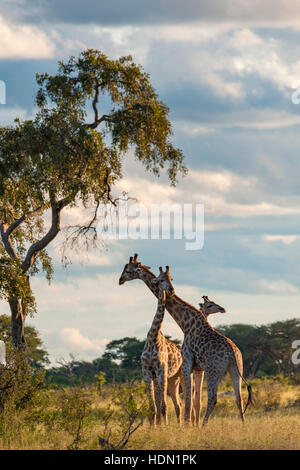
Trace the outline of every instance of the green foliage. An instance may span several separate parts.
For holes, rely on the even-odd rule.
[[[69,387],[49,390],[44,385],[42,376],[29,370],[26,362],[19,356],[20,373],[9,377],[17,377],[0,411],[0,449],[107,449],[111,450],[130,449],[157,449],[172,448],[185,449],[228,448],[276,448],[278,441],[273,444],[273,429],[277,426],[277,434],[284,434],[284,438],[280,445],[284,448],[288,448],[292,445],[296,448],[299,442],[299,387],[290,384],[286,377],[278,376],[250,380],[255,393],[255,407],[251,407],[247,413],[246,426],[240,423],[234,396],[220,396],[214,412],[214,416],[205,433],[200,433],[196,427],[184,428],[177,425],[175,413],[169,397],[170,421],[169,427],[159,426],[154,430],[148,425],[149,407],[144,384],[138,381],[113,386],[105,384],[103,393],[100,397],[93,386],[82,386],[73,384]],[[8,384],[9,374],[17,363],[16,358],[14,363],[0,373],[0,397],[2,397],[4,383]],[[218,392],[232,391],[232,384],[223,381]],[[204,387],[204,402],[206,402],[206,387]],[[294,432],[293,443],[289,438]],[[243,386],[243,396],[246,397],[246,391]],[[213,442],[217,435],[218,443]]]
[[[95,379],[97,388],[100,395],[102,394],[103,388],[104,383],[105,385],[106,380],[106,376],[105,372],[101,371],[99,371],[99,373],[95,375]]]
[[[241,324],[217,326],[216,330],[228,337],[237,344],[243,355],[244,367],[246,376],[256,376],[261,377],[267,375],[285,374],[293,376],[299,374],[300,370],[299,366],[292,363],[291,358],[293,350],[291,348],[293,341],[300,338],[300,319],[292,319],[284,321],[277,322],[267,325],[257,326]]]
[[[293,351],[291,347],[294,340],[300,338],[300,324],[298,318],[259,327],[251,325],[239,324],[215,327],[217,330],[234,341],[241,350],[243,355],[245,377],[254,377],[273,376],[281,374],[289,377],[289,381],[295,384],[299,383],[300,369],[299,365],[292,364],[291,359]],[[72,373],[76,383],[82,382],[92,384],[95,380],[95,375],[102,371],[105,375],[106,383],[118,383],[127,382],[141,375],[141,369],[140,358],[145,342],[134,337],[126,337],[119,340],[114,340],[107,344],[104,354],[91,362],[75,361],[71,362]],[[66,385],[71,383],[66,375],[66,371],[63,367],[48,369],[47,378],[48,383]]]
[[[46,249],[59,232],[61,211],[67,206],[72,207],[80,205],[94,208],[93,216],[86,225],[76,227],[66,239],[66,244],[74,249],[74,241],[83,235],[86,241],[91,232],[93,242],[97,237],[98,209],[100,204],[117,204],[111,193],[112,186],[122,177],[121,169],[123,158],[128,150],[133,150],[137,159],[143,163],[146,169],[157,175],[166,166],[171,184],[175,184],[178,173],[186,174],[182,152],[171,144],[171,125],[168,119],[168,108],[158,98],[150,82],[148,74],[128,56],[112,61],[99,51],[90,49],[81,53],[78,58],[72,57],[66,62],[59,62],[57,75],[41,74],[36,76],[38,87],[36,98],[37,112],[32,120],[21,121],[17,118],[13,126],[0,127],[0,230],[1,234],[0,255],[3,261],[0,271],[0,299],[21,299],[23,311],[19,317],[24,325],[26,314],[35,311],[34,297],[30,288],[29,277],[42,270],[50,282],[53,271],[51,258]],[[97,106],[105,100],[110,102],[109,110],[102,114]],[[18,328],[19,337],[13,338],[15,345],[22,345],[24,340]],[[45,225],[47,210],[51,211],[51,228]],[[93,109],[93,122],[87,123],[88,107]]]
[[[145,341],[138,340],[136,337],[126,337],[122,339],[110,341],[106,346],[105,352],[102,357],[112,360],[119,360],[122,368],[132,370],[140,369],[140,360],[141,356],[145,343]]]
[[[38,90],[36,100],[38,110],[34,120],[21,122],[17,120],[15,127],[0,127],[0,185],[1,189],[0,200],[7,224],[11,223],[18,217],[38,207],[49,208],[53,197],[57,200],[67,197],[69,204],[75,205],[80,201],[85,206],[97,201],[109,202],[107,187],[108,177],[110,186],[121,176],[121,156],[133,145],[137,158],[145,164],[147,169],[159,174],[159,169],[168,163],[170,180],[174,183],[178,171],[185,172],[182,153],[178,150],[174,149],[168,140],[171,134],[171,126],[168,120],[168,108],[160,102],[150,83],[148,75],[127,56],[114,61],[109,59],[97,50],[87,50],[80,55],[78,59],[72,58],[66,63],[60,62],[57,75],[51,76],[47,74],[37,75]],[[34,241],[45,229],[40,213],[34,215],[34,221],[28,217],[24,226],[13,236],[23,251],[25,240]],[[111,102],[111,111],[99,118],[97,106],[99,95],[109,95]],[[90,124],[86,123],[87,106],[91,99],[96,100],[93,104],[96,119]],[[111,133],[111,143],[108,145],[107,133]],[[101,124],[105,125],[103,130],[95,130]]]
[[[80,384],[80,383],[91,384],[95,383],[95,376],[101,372],[105,374],[106,383],[114,383],[127,382],[141,375],[141,369],[140,358],[145,342],[134,337],[132,338],[127,337],[120,340],[114,340],[107,344],[105,351],[102,357],[96,359],[91,362],[79,361],[73,359],[66,364],[62,364],[58,367],[49,369],[46,372],[47,383],[55,385],[70,385],[71,383]]]
[[[12,350],[7,354],[6,365],[0,365],[0,433],[9,430],[13,422],[12,417],[19,413],[23,413],[24,419],[30,422],[40,407],[45,405],[46,401],[46,396],[44,392],[44,371],[32,369],[28,363],[27,358],[24,352],[17,352]]]
[[[134,63],[131,56],[122,57],[117,60],[110,60],[99,51],[90,49],[82,53],[78,59],[71,57],[67,63],[60,62],[58,74],[52,77],[47,74],[37,75],[37,81],[40,86],[37,96],[37,104],[42,111],[49,110],[50,104],[54,105],[55,116],[59,115],[72,117],[72,125],[81,129],[81,136],[72,137],[90,143],[93,154],[98,147],[101,155],[105,150],[108,156],[119,162],[119,157],[123,154],[133,145],[137,158],[145,164],[147,169],[157,174],[167,162],[170,179],[174,184],[178,171],[186,171],[183,165],[183,156],[180,150],[174,148],[169,141],[171,134],[171,126],[168,120],[168,108],[158,98],[150,82],[148,74],[143,71],[142,67]],[[99,116],[97,106],[99,96],[109,96],[111,103],[111,110],[104,115]],[[86,114],[86,100],[93,100],[94,122],[89,126],[82,127],[83,120]],[[102,122],[106,125],[102,132],[90,132]],[[103,142],[108,132],[111,137],[111,146],[107,148]],[[68,141],[68,145],[72,147],[74,141]],[[90,181],[86,191],[90,192]],[[119,168],[118,164],[116,168],[118,174]]]
[[[44,367],[50,363],[49,358],[48,352],[44,348],[41,337],[35,327],[31,326],[25,326],[26,342],[27,357],[29,358],[29,364],[36,369]],[[11,328],[11,322],[9,316],[5,315],[0,315],[0,340],[5,342],[9,354],[11,354],[12,345]]]
[[[120,450],[125,449],[133,433],[143,424],[145,417],[149,416],[149,406],[144,384],[133,381],[129,383],[117,386],[112,390],[111,401],[106,411],[104,418],[105,425],[103,434],[99,438],[99,444],[102,449],[111,450]]]
[[[15,297],[22,299],[27,308],[27,313],[32,314],[36,312],[36,308],[35,299],[33,295],[28,281],[28,277],[24,275],[24,273],[22,270],[20,259],[10,258],[6,255],[3,255],[0,259],[0,297],[4,300],[9,301],[10,298]],[[1,254],[1,247],[0,252]]]
[[[79,386],[73,386],[69,388],[60,390],[57,396],[57,405],[59,413],[55,422],[55,426],[60,430],[64,430],[72,440],[68,445],[68,449],[73,450],[78,450],[84,441],[84,435],[86,430],[91,424],[89,413],[91,409],[92,401],[92,393],[88,388]]]

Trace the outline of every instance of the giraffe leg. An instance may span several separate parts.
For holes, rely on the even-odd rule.
[[[177,422],[181,425],[181,404],[179,394],[180,377],[176,376],[168,379],[168,390],[174,405],[175,410],[177,418]]]
[[[191,363],[183,363],[182,370],[183,370],[185,389],[185,421],[188,425],[189,424],[191,423],[192,403],[192,387],[193,383],[192,372],[192,367]]]
[[[211,414],[217,402],[217,394],[218,384],[222,376],[221,377],[217,377],[217,375],[212,372],[207,374],[207,394],[208,396],[206,413],[203,421],[203,425],[206,425]]]
[[[154,392],[154,387],[153,380],[150,374],[146,374],[143,370],[143,376],[146,386],[147,393],[149,402],[149,411],[150,409],[149,419],[150,425],[156,426],[156,423],[157,409],[155,401]]]
[[[160,386],[156,377],[154,380],[154,390],[156,409],[157,410],[156,423],[159,425],[161,422],[161,397]]]
[[[199,426],[201,409],[202,392],[202,388],[204,376],[204,371],[202,370],[196,370],[198,371],[194,371],[194,406],[195,422],[196,426]]]
[[[191,410],[191,419],[192,425],[195,421],[195,413],[193,405],[193,400],[194,402],[193,396],[194,390],[193,379],[193,375],[191,375],[191,387],[192,391]],[[186,399],[186,390],[184,376],[183,372],[181,369],[180,378],[180,387],[181,385],[182,392],[184,399],[184,403]]]
[[[243,413],[243,401],[241,393],[241,381],[242,381],[237,369],[236,364],[233,364],[233,365],[229,367],[229,372],[231,376],[233,383],[234,390],[236,399],[236,403],[239,410],[242,421],[243,422],[245,421],[245,417]]]
[[[166,425],[168,424],[168,416],[167,397],[167,387],[168,383],[167,374],[167,368],[165,367],[161,367],[157,374],[160,391],[160,405],[161,414]]]
[[[193,425],[195,424],[196,420],[195,405],[195,387],[194,372],[191,377],[192,396],[191,409],[191,421]]]

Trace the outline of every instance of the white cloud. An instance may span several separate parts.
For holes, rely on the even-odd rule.
[[[2,125],[11,125],[14,123],[14,119],[16,118],[20,118],[21,120],[30,119],[31,119],[32,116],[28,113],[28,110],[18,107],[11,108],[6,106],[1,105],[0,108],[0,121]]]
[[[259,178],[251,176],[245,177],[227,170],[209,171],[190,170],[187,176],[181,180],[176,188],[167,186],[167,184],[141,177],[125,176],[118,185],[119,191],[127,190],[134,194],[139,203],[143,204],[150,208],[152,204],[174,204],[192,203],[204,204],[206,215],[241,217],[277,215],[291,215],[300,213],[298,197],[283,198],[269,194],[265,190]]]
[[[200,22],[191,23],[187,24],[178,24],[164,25],[149,27],[149,26],[145,28],[149,37],[155,35],[156,39],[167,42],[200,43],[205,43],[210,40],[215,39],[222,34],[232,29],[233,25],[229,23],[224,24],[216,23],[205,24]]]
[[[209,127],[200,125],[196,125],[192,123],[182,123],[178,122],[178,126],[180,127],[183,132],[191,136],[195,136],[203,134],[208,134],[216,131],[214,130],[216,129]]]
[[[263,236],[263,238],[264,240],[270,242],[276,242],[278,241],[283,243],[284,244],[288,245],[295,242],[299,237],[299,235],[277,235],[267,234]]]
[[[290,113],[283,111],[278,111],[266,108],[261,110],[255,109],[249,109],[237,112],[229,111],[225,114],[219,113],[213,116],[213,120],[204,121],[198,124],[194,122],[182,121],[177,121],[175,125],[181,131],[193,137],[204,134],[215,132],[222,129],[235,128],[261,130],[267,130],[276,129],[294,126],[300,124],[300,115]]]
[[[55,46],[51,38],[37,27],[31,25],[15,24],[7,22],[4,18],[0,16],[0,28],[1,32],[0,51],[0,59],[11,58],[17,58],[24,59],[35,58],[33,59],[42,58],[52,58],[55,54]]]
[[[104,351],[106,344],[108,344],[109,340],[105,338],[92,340],[86,337],[76,328],[63,328],[59,333],[60,338],[63,343],[65,343],[65,347],[69,349],[70,353],[76,352],[77,353],[86,352],[90,352],[94,354],[98,354],[101,355]]]
[[[290,283],[285,281],[286,280],[268,281],[264,279],[263,278],[260,282],[261,289],[264,291],[269,292],[273,294],[284,295],[295,294],[299,294],[299,288],[294,285]]]
[[[260,46],[264,44],[264,42],[259,36],[249,29],[248,28],[244,28],[236,31],[230,41],[230,45],[237,49],[244,51],[245,48],[255,47]]]

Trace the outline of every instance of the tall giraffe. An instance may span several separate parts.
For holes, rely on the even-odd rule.
[[[152,280],[152,284],[157,284],[159,291],[157,309],[150,329],[147,335],[147,338],[141,358],[143,378],[146,384],[150,403],[151,415],[150,423],[155,425],[157,420],[158,424],[162,414],[165,424],[168,424],[167,395],[167,388],[174,404],[178,422],[180,423],[181,419],[181,406],[179,396],[179,387],[182,361],[180,349],[176,344],[166,338],[161,331],[161,326],[164,318],[166,297],[174,296],[174,289],[171,283],[171,279],[168,266],[167,265],[165,273],[160,266],[160,275]]]
[[[192,376],[193,370],[197,370],[198,381],[200,382],[200,398],[204,371],[206,375],[208,399],[206,413],[202,424],[206,424],[217,402],[217,391],[218,385],[224,374],[228,370],[232,378],[237,404],[242,421],[244,421],[244,414],[248,406],[252,401],[252,395],[251,388],[243,377],[243,365],[241,352],[234,343],[211,327],[202,311],[197,309],[174,294],[170,297],[166,298],[165,307],[182,330],[184,334],[184,341],[181,349],[183,362],[182,367],[185,385],[185,421],[191,423],[192,397]],[[159,293],[159,287],[152,281],[155,276],[148,267],[142,265],[139,261],[136,253],[124,267],[123,271],[119,280],[120,285],[134,279],[141,279],[158,299]],[[248,390],[248,400],[244,410],[241,394],[241,379],[246,383]]]
[[[165,304],[165,299],[162,300],[161,294],[165,291],[168,296],[174,295],[174,289],[172,285],[168,265],[165,273],[160,266],[160,275],[152,280],[152,284],[158,284],[160,291],[156,313],[149,331],[141,359],[143,377],[147,386],[150,402],[150,407],[152,411],[151,424],[160,423],[161,415],[167,423],[166,389],[166,385],[174,405],[178,423],[181,423],[181,405],[179,395],[179,383],[184,389],[184,384],[181,366],[182,362],[181,349],[177,344],[167,339],[163,334],[161,330],[161,326],[164,318]],[[200,400],[197,378],[197,371],[194,375],[195,382],[194,393],[194,408],[192,412],[193,421],[199,422]],[[206,304],[205,313],[207,316],[213,313],[222,312],[226,312],[223,308],[209,300]]]

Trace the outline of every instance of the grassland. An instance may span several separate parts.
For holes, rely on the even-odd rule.
[[[169,425],[151,428],[146,418],[143,423],[132,435],[125,449],[184,449],[188,450],[199,449],[300,449],[300,387],[278,379],[257,380],[252,383],[256,399],[256,406],[248,409],[245,425],[240,420],[233,396],[221,396],[206,428],[177,425],[172,403],[169,401]],[[43,390],[34,404],[19,410],[8,406],[2,413],[0,428],[0,449],[99,449],[99,437],[105,435],[115,445],[124,431],[128,414],[140,411],[144,398],[140,388],[137,401],[128,405],[126,391],[120,392],[116,400],[116,395],[111,387],[105,386],[100,395],[96,388],[77,387],[66,390]],[[231,390],[229,383],[223,381],[219,393]],[[204,389],[203,402],[205,411],[206,393]]]

